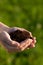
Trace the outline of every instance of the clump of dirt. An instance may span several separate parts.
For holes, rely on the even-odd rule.
[[[29,32],[25,31],[17,30],[15,31],[13,31],[9,33],[10,36],[12,40],[14,40],[18,42],[21,42],[29,38],[33,39],[31,38],[33,37],[31,37]]]

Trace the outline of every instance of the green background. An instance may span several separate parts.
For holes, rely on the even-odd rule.
[[[21,27],[22,27],[32,32],[33,34],[37,39],[36,47],[34,48],[32,48],[28,50],[22,51],[24,52],[16,53],[14,52],[13,54],[7,53],[5,49],[1,46],[0,47],[0,65],[43,65],[43,0],[0,0],[0,21],[7,25],[11,27],[16,27],[14,26]]]

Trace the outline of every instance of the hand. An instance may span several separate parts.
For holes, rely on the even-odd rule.
[[[30,39],[24,40],[26,41],[21,42],[21,44],[15,41],[12,41],[9,35],[6,31],[4,31],[0,33],[0,41],[3,43],[1,43],[8,51],[9,52],[18,52],[22,51],[28,47],[32,42],[32,40]]]
[[[1,26],[1,32],[0,32],[0,40],[2,42],[1,44],[8,50],[8,52],[19,52],[25,50],[26,48],[34,47],[36,42],[35,41],[36,41],[36,39],[35,40],[31,33],[26,30],[22,28],[18,28],[18,27],[11,28],[5,25],[4,25],[2,23],[0,25]],[[18,31],[18,33],[16,33],[16,37],[18,36],[19,33],[19,37],[17,38],[12,39],[12,37],[14,36],[13,34],[15,34],[16,31]],[[22,40],[23,40],[23,38],[25,38],[25,40],[24,41],[21,41],[21,38],[22,38]],[[23,34],[20,34],[21,31]],[[27,38],[29,34],[29,38]],[[18,42],[18,39],[19,39],[19,42]],[[26,35],[24,36],[24,34]],[[11,35],[10,35],[11,34]],[[21,41],[21,42],[20,41]]]

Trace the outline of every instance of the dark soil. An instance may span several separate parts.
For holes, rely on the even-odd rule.
[[[29,32],[25,31],[15,30],[17,31],[10,32],[9,34],[12,40],[14,40],[18,42],[21,42],[29,38],[33,39],[31,38],[33,37],[31,37]]]

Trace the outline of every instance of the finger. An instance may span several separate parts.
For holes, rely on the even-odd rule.
[[[25,41],[21,42],[21,46],[23,47],[28,44],[29,46],[32,41],[31,39],[26,39]]]
[[[31,44],[32,40],[30,39],[28,39],[28,40],[22,43],[21,48],[23,51],[25,49]]]
[[[36,39],[36,37],[34,37],[32,43],[27,47],[30,48],[35,47]]]

